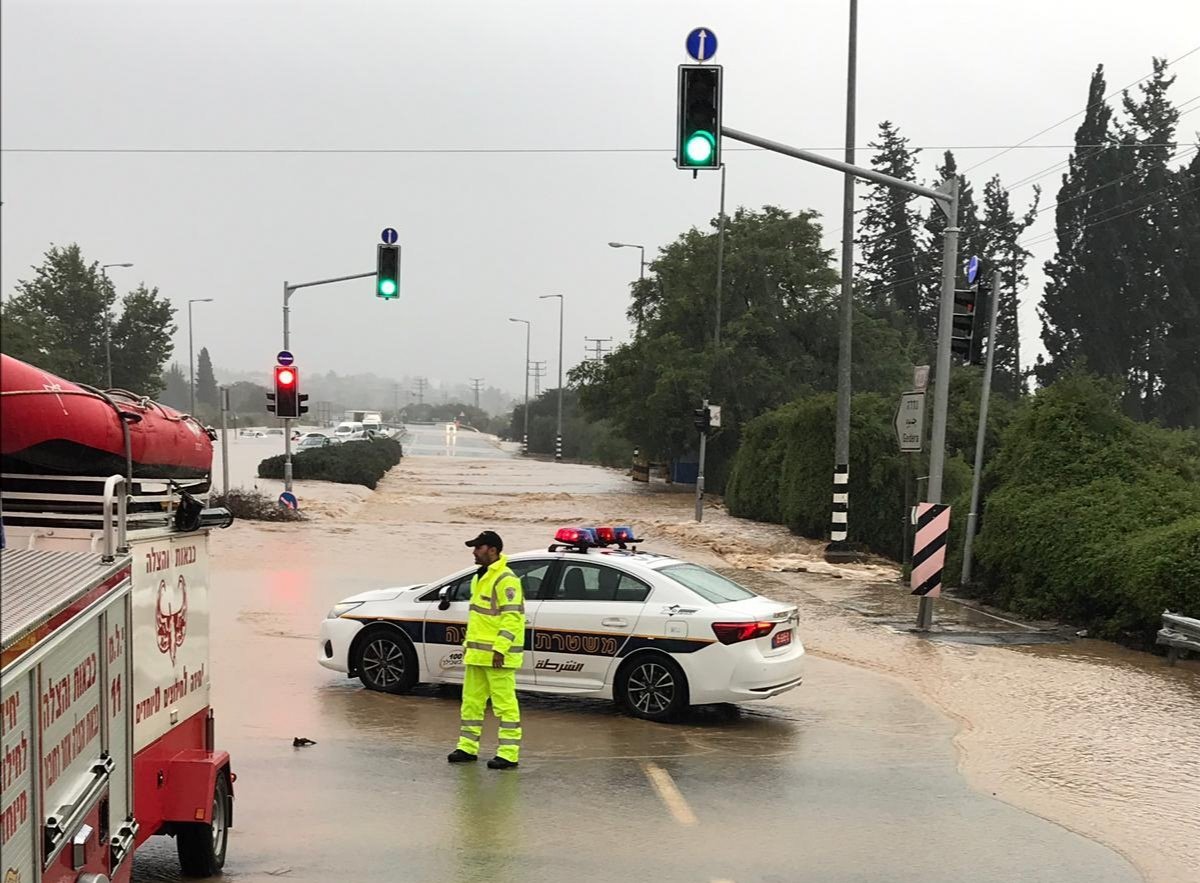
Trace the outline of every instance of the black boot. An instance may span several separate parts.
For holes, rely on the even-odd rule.
[[[488,769],[503,770],[514,769],[518,767],[518,763],[497,756],[487,762]]]
[[[469,753],[457,748],[447,756],[448,762],[452,764],[474,762],[478,760],[477,755]]]

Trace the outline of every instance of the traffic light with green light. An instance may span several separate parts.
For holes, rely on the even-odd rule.
[[[377,297],[385,299],[397,299],[399,294],[400,246],[396,244],[379,244],[377,248],[377,260],[376,291]]]
[[[676,166],[685,170],[716,169],[720,167],[722,74],[721,65],[679,65],[679,71],[677,143],[676,148]]]

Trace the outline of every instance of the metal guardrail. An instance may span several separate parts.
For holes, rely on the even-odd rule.
[[[1158,631],[1156,643],[1168,647],[1168,662],[1173,665],[1183,651],[1189,651],[1200,656],[1200,619],[1180,615],[1165,611],[1162,618],[1163,627]]]

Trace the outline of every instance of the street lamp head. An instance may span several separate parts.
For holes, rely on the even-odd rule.
[[[625,247],[624,243],[616,242],[609,242],[608,245],[613,248],[618,248]]]
[[[196,299],[190,299],[188,303],[203,302],[211,302],[215,299],[211,298],[198,298]]]
[[[561,294],[548,294],[550,295],[539,296],[539,299],[557,298],[561,300],[564,296]]]

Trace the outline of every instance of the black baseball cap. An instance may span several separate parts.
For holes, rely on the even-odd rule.
[[[497,533],[491,530],[484,530],[475,538],[464,543],[468,547],[489,546],[494,548],[501,552],[503,548],[503,541]]]

